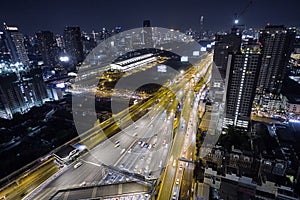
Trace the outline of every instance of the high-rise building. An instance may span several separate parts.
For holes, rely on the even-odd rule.
[[[0,60],[3,62],[4,61],[8,62],[10,60],[9,51],[7,48],[6,44],[5,43],[5,36],[4,32],[0,32]]]
[[[112,32],[107,29],[108,28],[103,27],[101,32],[99,34],[100,38],[100,42],[103,42],[101,41],[106,40],[111,36]]]
[[[263,47],[262,54],[262,64],[259,79],[257,85],[258,93],[261,94],[268,92],[275,94],[279,94],[281,89],[284,78],[286,73],[288,62],[289,61],[296,32],[294,29],[288,29],[283,26],[266,26],[264,30],[260,31],[260,35],[259,40]]]
[[[42,76],[42,70],[38,68],[24,69],[24,66],[19,64],[3,66],[3,62],[1,66],[0,77],[0,118],[12,119],[14,113],[25,113],[29,111],[33,106],[41,106],[47,98],[47,94],[44,82]]]
[[[5,41],[8,51],[9,49],[11,60],[12,62],[17,63],[17,62],[21,63],[26,66],[29,66],[29,60],[24,43],[24,39],[23,34],[19,32],[18,28],[15,26],[9,26],[4,23]]]
[[[76,65],[84,60],[83,48],[80,29],[79,27],[66,27],[64,31],[64,36],[63,34],[64,40],[65,49],[67,53],[71,58],[72,62]]]
[[[251,111],[256,89],[256,85],[259,73],[261,62],[260,46],[255,44],[247,44],[242,47],[240,52],[233,53],[229,54],[228,59],[228,66],[226,74],[226,106],[224,123],[225,127],[231,125],[247,129],[249,126]]]
[[[151,25],[150,20],[144,20],[143,23],[143,32],[142,34],[143,38],[143,42],[146,46],[147,47],[151,47],[152,49],[153,45],[152,30],[152,29]]]
[[[150,20],[144,20],[143,23],[143,27],[151,27],[151,23]]]
[[[94,38],[90,37],[87,35],[83,35],[82,40],[83,47],[83,51],[85,56],[89,54],[97,45],[96,40],[95,42]]]
[[[34,62],[35,61],[40,61],[40,54],[41,56],[40,49],[38,44],[37,37],[35,36],[31,36],[25,35],[24,38],[24,42],[25,48],[26,50],[30,61]]]
[[[63,38],[64,37],[58,34],[56,34],[55,37],[56,42],[59,49],[63,49],[64,47]]]
[[[38,42],[40,51],[42,55],[42,58],[44,62],[44,65],[52,69],[53,69],[60,66],[59,61],[59,48],[56,41],[53,33],[49,31],[42,31],[36,34],[36,35]]]
[[[225,79],[227,67],[227,62],[229,53],[234,52],[238,52],[240,49],[242,38],[241,34],[238,33],[237,28],[232,28],[232,30],[230,34],[225,34],[227,35],[221,34],[216,34],[215,45],[214,55],[213,59],[214,63],[219,70],[222,78]]]

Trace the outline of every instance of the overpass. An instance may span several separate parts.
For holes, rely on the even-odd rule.
[[[126,183],[107,185],[94,186],[78,187],[70,188],[57,191],[51,198],[50,196],[50,200],[67,200],[90,199],[96,199],[115,198],[117,199],[121,197],[128,197],[143,196],[144,198],[150,196],[151,192],[153,188],[148,185],[146,185],[136,182],[130,182]]]

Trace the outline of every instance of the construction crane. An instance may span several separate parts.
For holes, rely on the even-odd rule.
[[[249,0],[245,7],[243,9],[239,14],[237,13],[235,13],[235,15],[234,22],[235,26],[244,26],[242,25],[238,25],[239,23],[239,19],[247,10],[253,2],[253,0]]]

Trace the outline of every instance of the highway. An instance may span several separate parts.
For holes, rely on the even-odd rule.
[[[144,103],[139,103],[134,105],[130,107],[130,111],[129,115],[127,109],[113,116],[113,118],[109,119],[102,123],[97,125],[91,129],[85,132],[80,135],[81,143],[85,144],[90,149],[94,148],[99,142],[103,141],[109,137],[117,131],[119,127],[115,121],[122,121],[122,127],[127,126],[130,121],[131,117],[135,115],[138,115],[140,110],[144,110],[148,108],[154,104],[156,100],[166,94],[166,91],[162,91]],[[10,196],[23,196],[29,193],[48,178],[54,175],[58,170],[58,166],[55,166],[55,170],[51,168],[54,163],[48,164],[49,162],[44,166],[45,170],[50,170],[46,173],[42,170],[38,168],[35,173],[29,172],[28,175],[23,175],[32,180],[32,176],[35,180],[32,184],[23,185],[25,184],[19,184],[16,186],[11,184],[6,187],[1,189],[0,194],[0,198],[10,199]],[[89,181],[88,175],[98,172],[99,168],[91,167],[86,170],[90,173],[77,173],[72,171],[72,165],[69,169],[62,169],[66,170],[65,175],[62,179],[58,179],[57,183],[49,186],[53,189],[60,188],[57,186],[66,186],[64,187],[74,186],[78,185],[81,180],[71,179],[72,176],[80,177],[84,177],[84,180],[86,176]],[[90,180],[90,182],[96,182],[101,179],[96,176],[94,180]],[[73,141],[79,140],[76,137]],[[106,132],[100,131],[98,130],[103,130]],[[130,113],[135,113],[133,115]]]
[[[76,169],[71,167],[63,174],[46,187],[45,192],[54,191],[58,189],[79,186],[83,183],[86,185],[105,184],[132,180],[132,177],[124,175],[123,171],[142,175],[147,180],[159,179],[163,171],[164,181],[161,188],[159,199],[168,199],[176,193],[175,197],[179,199],[179,194],[184,172],[191,181],[193,168],[192,164],[187,165],[186,162],[178,161],[178,158],[183,157],[189,160],[193,160],[193,156],[195,143],[195,132],[196,128],[194,125],[197,118],[197,106],[199,102],[195,102],[196,96],[193,89],[197,83],[201,81],[200,76],[195,77],[198,71],[193,68],[172,83],[168,87],[172,91],[162,91],[152,99],[152,102],[137,109],[142,110],[151,108],[149,112],[133,124],[127,124],[130,116],[126,115],[117,121],[123,130],[108,139],[96,144],[86,155],[80,158],[83,165]],[[178,130],[173,141],[174,122],[175,112],[178,102],[182,102],[183,105],[182,112],[179,122]],[[208,59],[203,61],[202,65],[208,65],[211,58],[209,55]],[[154,105],[152,104],[157,101],[160,102]],[[109,168],[103,167],[103,165],[111,167]],[[36,200],[42,196],[37,196]],[[206,84],[202,81],[202,85]]]
[[[192,180],[191,175],[194,167],[182,161],[178,162],[178,158],[183,157],[192,161],[195,143],[195,128],[194,124],[197,117],[197,106],[199,102],[194,102],[196,97],[193,89],[200,80],[200,76],[197,77],[193,76],[197,72],[193,68],[188,71],[183,76],[173,83],[171,91],[162,92],[152,100],[160,103],[153,105],[148,103],[148,106],[152,105],[149,112],[133,124],[126,126],[127,121],[126,116],[122,119],[120,118],[118,122],[121,127],[126,127],[121,131],[114,135],[109,139],[102,142],[89,151],[89,153],[81,158],[83,165],[76,169],[71,168],[65,173],[55,180],[47,187],[46,192],[50,188],[55,189],[67,187],[78,186],[83,183],[87,185],[100,184],[109,184],[117,182],[128,181],[133,179],[129,176],[125,176],[123,171],[142,175],[147,180],[159,179],[163,171],[164,173],[164,179],[167,184],[163,183],[165,186],[161,189],[160,194],[164,194],[159,199],[168,199],[175,192],[178,199],[183,171],[188,170],[188,178]],[[183,102],[183,109],[179,122],[178,130],[173,141],[174,122],[175,112],[178,102]],[[112,167],[112,169],[103,167],[103,165]],[[191,134],[185,134],[188,130]],[[170,190],[166,192],[163,190]]]
[[[50,177],[59,170],[57,165],[53,162],[54,159],[52,158],[35,170],[30,173],[30,176],[26,174],[14,182],[13,181],[13,185],[11,185],[3,190],[0,191],[0,194],[3,199],[20,199],[25,196],[31,192],[38,186]]]
[[[120,169],[139,173],[149,179],[154,179],[159,177],[165,161],[157,159],[155,163],[151,159],[162,158],[161,154],[167,155],[171,144],[173,129],[174,112],[167,112],[167,110],[175,110],[178,103],[175,99],[175,95],[170,91],[157,96],[156,99],[160,98],[160,103],[155,105],[155,107],[151,109],[149,113],[144,116],[135,123],[129,126],[109,139],[104,141],[94,148],[87,154],[80,159],[83,164],[79,168],[75,169],[70,165],[66,171],[66,172],[53,181],[38,195],[33,199],[48,199],[56,190],[71,187],[79,186],[84,182],[88,185],[105,183],[106,175],[109,174],[110,169],[103,167],[102,164],[113,166]],[[144,168],[139,167],[143,158],[150,164]],[[142,141],[149,146],[143,148],[138,143]],[[115,179],[127,179],[119,176],[112,175]],[[174,100],[170,103],[166,100],[173,96]],[[167,122],[168,126],[164,126],[164,130],[160,127]],[[124,126],[123,121],[127,119],[124,119],[118,122],[122,123],[122,127]],[[120,141],[118,147],[115,147],[117,141]],[[124,148],[126,151],[121,154]],[[117,180],[110,180],[111,183]],[[172,109],[167,108],[172,107]]]
[[[194,104],[190,107],[193,108],[189,110],[190,116],[186,131],[182,153],[181,158],[183,158],[191,161],[195,161],[194,155],[195,151],[196,143],[196,136],[198,128],[199,110],[200,105],[201,107],[201,97],[207,84],[206,82],[200,90],[197,95],[194,99]],[[182,168],[179,168],[179,172],[176,178],[176,179],[180,180],[179,183],[181,183],[181,189],[179,197],[181,197],[178,199],[188,199],[192,192],[192,190],[193,184],[192,186],[193,180],[194,165],[195,164],[186,162],[180,161],[179,162],[179,166]],[[175,185],[176,188],[179,185]]]
[[[88,146],[89,151],[78,159],[76,162],[60,170],[61,174],[54,179],[37,194],[33,199],[49,199],[56,191],[61,189],[94,185],[110,184],[120,182],[124,182],[139,179],[150,182],[154,180],[161,180],[158,199],[178,199],[182,185],[187,196],[190,191],[190,186],[185,184],[192,181],[193,166],[187,162],[177,160],[180,158],[193,161],[193,157],[195,145],[195,137],[197,129],[199,98],[202,94],[203,88],[207,83],[207,78],[210,74],[209,67],[212,61],[212,55],[209,55],[199,63],[200,68],[196,66],[192,67],[184,73],[179,75],[173,80],[166,83],[166,87],[161,89],[147,101],[143,103],[139,103],[133,106],[127,111],[123,111],[115,115],[110,119],[100,124],[80,135],[81,142]],[[178,130],[175,124],[175,113],[178,106],[179,102],[182,108],[181,114],[176,121],[178,125]],[[139,115],[147,110],[149,111],[132,124],[132,114]],[[83,164],[75,169],[74,165],[79,162]],[[51,171],[52,175],[58,170],[56,167],[56,171]],[[38,173],[45,173],[43,170]],[[130,176],[135,174],[140,176]]]
[[[192,109],[189,110],[189,121],[187,126],[181,158],[183,158],[191,161],[195,161],[195,156],[194,156],[196,148],[196,137],[199,124],[199,118],[201,121],[201,109],[203,112],[203,107],[204,105],[202,101],[207,89],[210,79],[210,69],[204,78],[204,84],[200,83],[196,86],[197,90],[195,90],[195,97],[191,106]],[[192,194],[193,190],[193,182],[194,164],[192,163],[184,162],[180,161],[179,166],[180,166],[179,170],[183,171],[183,173],[179,173],[176,179],[180,179],[180,192],[179,199],[191,199],[189,198]],[[195,85],[192,86],[195,88]]]
[[[174,113],[170,113],[167,120],[167,112],[163,111],[163,107],[159,105],[158,109],[154,109],[148,114],[143,117],[134,124],[117,134],[108,140],[106,140],[92,150],[80,159],[83,165],[76,169],[72,166],[69,167],[67,171],[48,185],[35,199],[45,199],[50,197],[56,190],[66,188],[79,186],[84,182],[88,185],[93,185],[105,183],[105,179],[110,170],[102,166],[102,164],[113,166],[115,166],[120,169],[142,174],[143,175],[150,179],[156,178],[160,175],[164,160],[160,160],[159,158],[163,158],[160,154],[167,156],[172,134]],[[127,180],[121,176],[111,175],[111,177],[115,177],[110,182],[115,182],[118,178]],[[137,144],[142,141],[148,143],[148,147],[141,148],[141,144]],[[159,112],[159,115],[154,115],[153,119],[150,118],[152,112]],[[120,147],[115,147],[115,141],[120,141]],[[162,130],[162,124],[166,122],[166,120],[168,125]],[[145,130],[146,126],[148,128],[144,135],[142,130]],[[147,162],[147,166],[143,165],[143,160]],[[122,149],[126,149],[126,151],[121,155]],[[152,176],[148,176],[151,172]],[[152,148],[149,147],[151,143]]]
[[[177,133],[174,139],[171,151],[169,155],[169,162],[163,175],[160,185],[160,189],[158,195],[158,199],[178,199],[180,194],[180,190],[183,176],[185,173],[185,179],[184,184],[185,188],[185,192],[183,192],[182,196],[188,196],[190,192],[188,187],[186,187],[185,183],[191,183],[192,181],[193,166],[187,162],[183,162],[178,160],[179,158],[183,158],[187,160],[193,161],[193,158],[196,140],[195,137],[196,137],[198,116],[198,108],[203,89],[200,89],[207,84],[210,76],[210,70],[208,70],[211,65],[213,57],[209,56],[198,65],[200,66],[206,66],[201,69],[203,78],[202,81],[198,79],[200,78],[194,75],[198,73],[194,71],[192,67],[190,76],[193,77],[194,81],[187,82],[187,87],[186,89],[187,93],[181,114],[180,121]],[[193,93],[195,88],[199,88],[197,96]],[[203,68],[206,68],[206,70],[202,71]]]

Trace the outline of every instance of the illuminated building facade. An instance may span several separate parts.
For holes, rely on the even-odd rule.
[[[246,129],[249,127],[250,118],[251,110],[253,102],[255,95],[256,85],[259,73],[259,70],[261,59],[260,49],[258,45],[244,45],[240,52],[231,54],[229,54],[228,62],[228,66],[226,76],[226,89],[227,87],[226,96],[226,115],[224,120],[225,126],[232,125]]]
[[[295,39],[295,35],[296,33],[294,29],[288,29],[283,26],[268,26],[260,32],[259,40],[262,45],[262,60],[261,69],[257,85],[258,93],[262,94],[266,92],[270,92],[274,94],[279,94],[281,90],[283,81],[285,77],[286,72],[292,49],[293,44]]]
[[[46,88],[42,77],[42,73],[41,69],[37,68],[33,68],[29,70],[22,65],[7,65],[2,63],[0,66],[0,118],[12,119],[14,113],[25,113],[29,111],[33,106],[41,106],[47,98]]]
[[[9,26],[4,23],[5,42],[10,54],[11,60],[12,62],[17,63],[21,63],[26,66],[29,66],[29,60],[24,43],[24,39],[23,34],[19,32],[18,28],[14,26]]]

